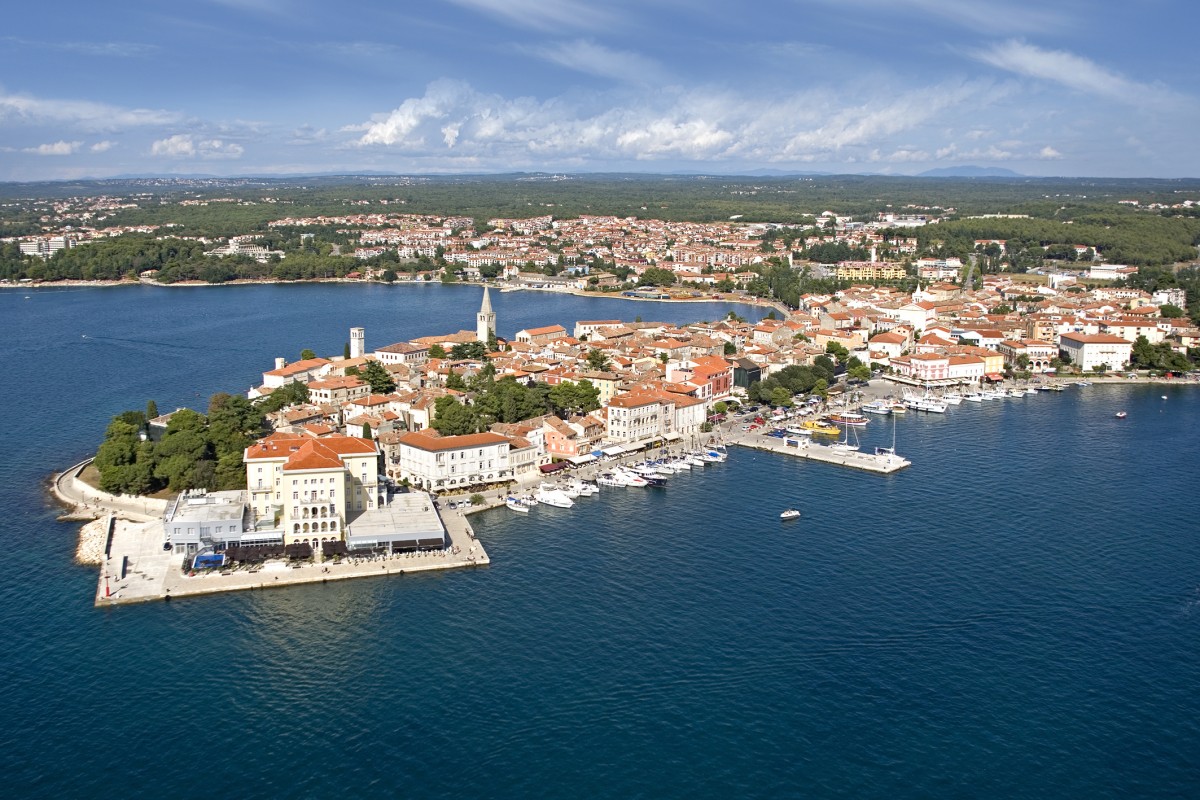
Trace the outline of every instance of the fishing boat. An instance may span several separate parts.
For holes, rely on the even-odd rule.
[[[522,513],[529,513],[530,509],[530,506],[519,498],[510,495],[506,499],[505,503],[508,508],[514,511]]]
[[[834,425],[818,420],[809,420],[801,423],[801,430],[806,431],[811,434],[830,435],[836,436],[841,434],[841,429]]]
[[[788,508],[780,513],[780,520],[790,520],[798,518],[802,515],[799,510],[792,508]]]
[[[963,395],[963,400],[970,402],[980,403],[985,399],[982,392],[978,391],[973,391]]]
[[[827,420],[832,423],[839,425],[854,426],[866,426],[870,420],[862,414],[851,412],[839,412],[828,415]]]

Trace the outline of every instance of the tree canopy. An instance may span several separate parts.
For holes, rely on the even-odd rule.
[[[100,475],[100,488],[111,493],[147,494],[166,488],[174,492],[195,488],[215,490],[245,487],[245,471],[242,457],[244,449],[261,434],[265,423],[262,411],[244,397],[219,393],[210,398],[208,417],[188,408],[174,412],[161,439],[157,442],[145,437],[144,418],[141,412],[126,412],[113,418],[97,451],[94,463]]]

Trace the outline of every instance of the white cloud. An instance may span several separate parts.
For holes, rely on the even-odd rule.
[[[1058,159],[1062,158],[1062,154],[1057,150],[1051,146],[1045,146],[1038,152],[1038,157],[1044,159]]]
[[[1056,83],[1074,90],[1135,106],[1163,105],[1178,102],[1178,96],[1164,86],[1134,81],[1106,68],[1087,58],[1064,51],[1045,50],[1018,40],[1010,40],[993,46],[989,49],[972,53],[973,58],[1016,74]]]
[[[545,60],[580,72],[636,85],[661,84],[667,79],[665,71],[656,61],[635,53],[613,50],[588,40],[577,40],[570,42],[563,42],[547,48],[522,48],[523,52]]]
[[[79,141],[75,141],[69,142],[60,140],[56,142],[42,144],[34,147],[24,148],[22,152],[28,153],[41,156],[62,156],[71,155],[78,152],[83,143]]]
[[[91,152],[100,153],[107,152],[117,145],[116,141],[104,140],[92,144],[89,148]]]
[[[570,29],[593,30],[610,27],[614,18],[609,12],[600,10],[597,6],[604,5],[584,0],[449,0],[454,4],[500,18],[516,26],[538,30],[555,30]]]
[[[937,149],[935,153],[936,160],[943,161],[949,160],[958,162],[985,161],[1008,161],[1037,158],[1036,154],[1018,153],[993,144],[985,148],[978,147],[967,150],[960,150],[954,142],[947,146]]]
[[[240,157],[245,150],[241,145],[216,138],[208,139],[199,139],[188,134],[177,134],[151,143],[151,156],[175,158],[225,159],[235,159]]]
[[[1075,23],[1065,13],[1055,10],[1048,10],[1042,2],[1027,3],[1014,0],[918,0],[823,0],[828,4],[836,6],[839,11],[845,11],[847,6],[866,7],[866,12],[871,18],[884,14],[903,16],[910,25],[914,17],[920,15],[983,33],[1041,33],[1062,29]],[[918,25],[925,25],[924,19]]]
[[[407,98],[395,110],[342,130],[356,135],[354,146],[437,160],[447,156],[506,167],[545,163],[624,161],[694,161],[768,163],[795,163],[868,161],[893,152],[895,162],[927,159],[930,145],[890,141],[897,136],[918,130],[942,114],[953,113],[969,101],[990,102],[1006,93],[989,83],[947,84],[898,93],[884,89],[848,105],[839,93],[813,91],[773,97],[769,103],[740,93],[709,88],[686,91],[676,88],[655,89],[640,96],[626,92],[592,93],[551,99],[511,98],[478,92],[465,82],[444,80],[430,84],[423,96]]]
[[[40,50],[54,50],[79,53],[84,55],[127,58],[154,56],[160,49],[158,46],[131,42],[92,42],[49,40],[43,41],[31,40],[8,36],[0,40],[12,45]]]
[[[49,124],[74,126],[86,131],[109,131],[138,127],[170,124],[181,119],[179,114],[163,110],[131,109],[90,101],[45,99],[22,95],[4,93],[0,89],[0,123]]]

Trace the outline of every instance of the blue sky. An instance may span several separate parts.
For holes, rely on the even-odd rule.
[[[407,173],[540,171],[735,172],[758,169],[905,174],[964,164],[1005,167],[1028,175],[1200,177],[1200,53],[1194,43],[1200,8],[1184,0],[814,0],[427,0],[423,3],[371,0],[124,0],[117,4],[60,0],[9,8],[0,35],[0,180],[62,179],[130,174],[275,174],[373,170]]]

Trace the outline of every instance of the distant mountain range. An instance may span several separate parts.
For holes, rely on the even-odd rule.
[[[1018,177],[1026,177],[1018,173],[1008,169],[996,167],[985,167],[964,165],[960,166],[931,169],[917,174],[916,177],[938,178],[957,177],[975,178],[980,177],[1003,177],[1007,178]]]

